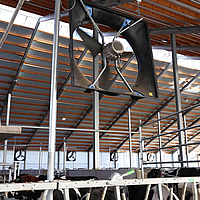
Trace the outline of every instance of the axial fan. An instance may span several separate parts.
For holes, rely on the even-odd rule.
[[[108,85],[111,73],[110,72],[108,62],[114,62],[115,69],[117,73],[127,87],[127,91],[122,93],[131,96],[133,100],[145,97],[151,97],[158,98],[158,92],[153,60],[152,52],[147,22],[141,19],[134,18],[131,16],[126,16],[118,13],[112,10],[97,6],[93,6],[88,2],[85,4],[82,0],[78,0],[69,14],[70,20],[70,35],[71,39],[70,46],[70,54],[72,74],[72,85],[82,87],[86,89],[85,92],[97,91],[109,95],[117,95],[122,94],[119,92],[114,92],[107,89],[106,84]],[[76,63],[73,54],[73,32],[76,30],[82,39],[86,46],[91,52],[93,56],[97,56],[100,53],[102,57],[103,68],[96,79],[92,82],[84,76],[82,72]],[[120,59],[127,55],[132,55],[133,52],[124,52],[124,48],[121,42],[115,39],[120,35],[121,35],[125,38],[132,48],[137,59],[138,67],[138,75],[134,85],[131,87],[130,83],[126,79],[121,72]],[[103,34],[99,28],[98,24],[104,25],[115,30],[117,33],[111,42],[105,45]],[[79,27],[86,24],[92,22],[94,28],[98,33],[102,40],[100,44],[97,40],[90,36]],[[98,87],[96,84],[101,76],[103,76],[103,87]]]
[[[14,161],[25,161],[26,157],[26,151],[24,150],[15,150],[14,159]]]

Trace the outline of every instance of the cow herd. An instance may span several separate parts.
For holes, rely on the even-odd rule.
[[[105,194],[105,198],[102,198],[104,190],[103,188],[83,188],[79,189],[75,188],[69,190],[69,196],[70,200],[115,200],[116,196],[115,187],[108,187]],[[173,200],[183,199],[189,200],[195,199],[193,189],[190,185],[187,186],[187,190],[184,193],[184,199],[183,197],[183,191],[184,185],[179,183],[175,184],[161,184],[163,200],[167,200],[170,199],[170,188],[173,188],[173,194],[174,192]],[[199,176],[200,172],[195,168],[180,168],[174,170],[170,172],[162,171],[159,169],[153,169],[147,174],[147,178],[173,177],[188,177]],[[132,185],[130,186],[126,186],[120,187],[120,195],[122,200],[144,200],[148,185]],[[47,192],[40,190],[28,190],[30,191],[25,191],[11,192],[5,193],[6,198],[24,200],[24,199],[31,200],[38,200],[38,199],[42,200],[46,199]],[[44,181],[47,177],[43,175],[38,177],[32,176],[33,175],[22,174],[13,182],[33,182]],[[147,200],[159,200],[158,186],[152,183],[149,191]],[[56,189],[53,193],[53,200],[64,200],[65,198],[62,190]],[[65,179],[73,181],[97,179],[96,177],[88,177],[84,176],[82,177],[65,177]],[[200,194],[197,198],[200,199]],[[197,191],[199,190],[197,184]]]

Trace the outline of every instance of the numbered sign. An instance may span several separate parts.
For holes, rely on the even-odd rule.
[[[67,161],[76,161],[76,152],[74,151],[67,151]]]
[[[17,150],[16,148],[14,155],[14,161],[25,161],[26,157],[26,151],[24,150]]]
[[[110,161],[118,161],[118,153],[116,152],[110,152]]]

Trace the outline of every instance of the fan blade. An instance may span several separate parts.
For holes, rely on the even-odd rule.
[[[124,59],[128,59],[135,53],[131,52],[123,52],[121,58]]]
[[[83,75],[83,74],[80,70],[76,63],[74,59],[72,60],[72,64],[74,71],[74,79],[75,79],[73,84],[76,86],[87,87],[92,83]]]
[[[90,50],[93,56],[95,56],[102,51],[102,46],[97,40],[90,36],[80,29],[78,27],[77,31],[80,36],[88,49]]]
[[[108,87],[110,76],[111,70],[110,69],[109,62],[107,62],[107,66],[103,74],[102,75],[102,83],[101,87],[106,90],[109,89]]]

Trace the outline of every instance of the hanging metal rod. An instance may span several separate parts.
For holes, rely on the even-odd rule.
[[[13,25],[15,18],[16,20],[17,15],[23,4],[25,0],[19,0],[19,1],[14,12],[12,17],[3,35],[0,42],[0,47],[1,49],[3,45],[5,40],[6,40],[7,37]]]

